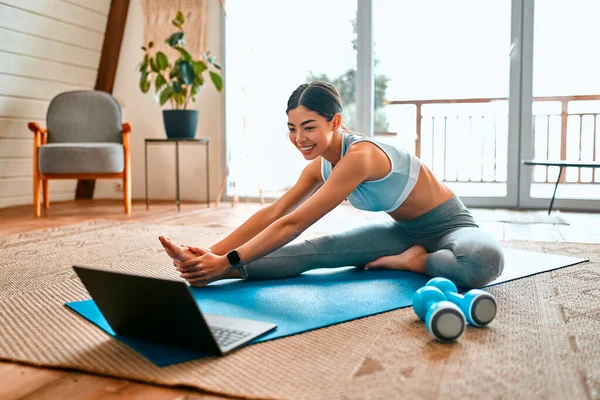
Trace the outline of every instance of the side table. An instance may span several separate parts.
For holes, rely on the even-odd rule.
[[[548,210],[548,215],[550,215],[554,202],[558,185],[560,181],[563,169],[563,168],[567,167],[590,168],[600,168],[600,162],[588,161],[583,161],[551,160],[521,160],[524,165],[556,166],[559,167],[559,172],[558,176]]]
[[[179,173],[179,143],[186,143],[204,145],[206,146],[206,199],[207,207],[210,207],[209,186],[209,139],[203,138],[167,138],[163,139],[147,138],[145,140],[145,185],[146,209],[148,210],[149,206],[148,195],[148,161],[147,152],[148,144],[156,144],[175,143],[175,163],[176,193],[176,201],[178,212],[180,211],[180,196]]]

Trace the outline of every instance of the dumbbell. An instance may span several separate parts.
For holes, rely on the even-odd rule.
[[[447,300],[455,304],[461,309],[469,324],[479,327],[485,326],[493,320],[497,311],[497,304],[495,298],[489,293],[479,289],[473,289],[467,292],[464,296],[459,294],[457,288],[453,282],[445,278],[437,277],[427,282],[426,287],[434,287],[440,290],[445,296]]]
[[[444,342],[452,342],[459,338],[464,332],[466,323],[465,317],[459,307],[453,303],[446,300],[446,296],[439,289],[432,286],[426,286],[417,290],[413,296],[413,310],[418,317],[425,322],[426,327],[429,333],[435,338]]]

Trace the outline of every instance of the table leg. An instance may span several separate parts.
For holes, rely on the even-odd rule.
[[[206,197],[207,207],[210,207],[209,185],[209,145],[207,142],[206,147]]]
[[[147,168],[148,170],[147,161],[147,146],[148,142],[145,141],[145,194],[146,206],[146,210],[150,209],[149,208],[148,195],[148,173]]]
[[[179,184],[179,150],[178,143],[180,143],[176,141],[175,144],[176,168],[176,200],[178,213],[180,210],[180,194],[179,189],[180,191]]]
[[[556,193],[558,185],[559,184],[563,168],[564,167],[560,166],[558,177],[555,186],[554,191],[550,204],[548,211],[548,215],[550,215],[553,205],[555,198]]]

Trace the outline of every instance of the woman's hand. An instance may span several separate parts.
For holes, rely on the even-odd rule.
[[[203,287],[216,280],[220,279],[226,274],[231,271],[232,268],[226,256],[219,256],[209,251],[211,250],[187,246],[190,250],[199,256],[185,261],[179,262],[174,261],[174,264],[181,273],[180,276],[188,281],[192,286]]]
[[[180,246],[187,248],[189,250],[194,253],[198,256],[202,255],[206,253],[211,253],[213,252],[209,249],[205,248],[201,248],[193,246],[190,246],[182,244]]]

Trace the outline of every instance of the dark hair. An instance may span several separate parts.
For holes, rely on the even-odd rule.
[[[317,113],[329,122],[332,120],[335,114],[342,114],[343,106],[340,94],[334,86],[327,82],[321,81],[313,81],[315,82],[302,84],[293,92],[288,101],[286,113],[300,106],[302,106],[309,110]],[[347,129],[342,123],[342,129],[347,130]]]

